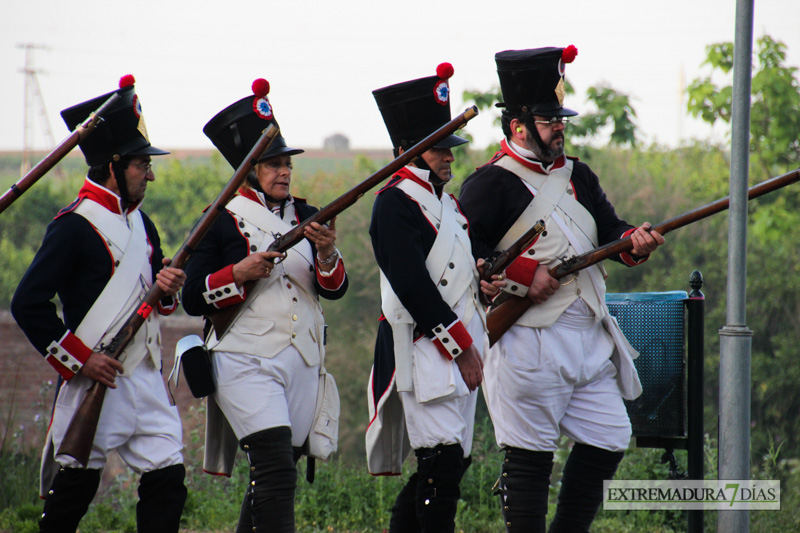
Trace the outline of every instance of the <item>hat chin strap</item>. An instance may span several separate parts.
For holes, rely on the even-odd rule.
[[[251,173],[247,176],[246,180],[249,186],[264,196],[264,197],[268,202],[280,205],[280,218],[283,219],[285,207],[288,197],[281,200],[272,197],[266,193],[260,185],[255,175]]]
[[[125,169],[123,163],[120,161],[111,161],[114,176],[119,190],[119,195],[122,201],[123,208],[126,209],[132,205],[127,186],[127,182],[125,176]]]
[[[443,187],[446,183],[446,181],[442,180],[430,167],[421,156],[418,156],[412,161],[416,167],[429,172],[429,182],[436,187]]]
[[[541,161],[546,162],[544,157],[541,155],[549,151],[545,145],[534,123],[532,128],[527,128],[528,131],[533,139],[535,140],[537,149],[532,150],[535,154]]]

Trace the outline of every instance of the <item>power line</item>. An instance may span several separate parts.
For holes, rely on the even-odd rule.
[[[44,135],[49,144],[48,150],[55,146],[55,142],[50,125],[43,96],[38,79],[38,74],[46,72],[42,69],[34,68],[33,50],[50,50],[48,46],[30,43],[17,44],[17,48],[25,49],[25,67],[19,71],[25,75],[24,88],[24,120],[23,143],[23,156],[21,166],[21,175],[25,175],[31,167],[31,154],[33,150],[33,142],[34,132],[32,116],[36,107],[39,112],[39,116]],[[56,169],[57,174],[61,174],[60,169]]]

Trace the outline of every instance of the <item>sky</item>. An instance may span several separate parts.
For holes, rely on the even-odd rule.
[[[461,97],[464,90],[489,90],[498,85],[494,54],[502,50],[575,45],[580,52],[565,74],[577,93],[568,95],[564,105],[581,113],[594,110],[585,98],[588,87],[604,84],[631,97],[642,142],[674,146],[691,137],[724,142],[725,132],[688,117],[681,87],[712,70],[703,64],[707,44],[735,40],[736,0],[677,0],[657,2],[627,0],[523,1],[460,0],[455,2],[358,0],[318,1],[229,0],[224,2],[82,0],[76,3],[59,0],[0,0],[0,150],[21,150],[24,144],[26,43],[46,47],[32,49],[27,63],[36,73],[41,99],[28,98],[30,145],[37,150],[50,150],[47,128],[56,144],[70,134],[58,113],[63,109],[116,89],[121,76],[133,73],[152,144],[165,149],[209,149],[214,147],[201,131],[206,122],[226,106],[251,93],[252,80],[263,77],[271,82],[270,100],[288,145],[306,149],[320,148],[328,135],[343,133],[353,149],[390,148],[390,141],[371,92],[380,87],[435,74],[437,64],[448,61],[456,72],[450,81],[453,116],[467,108]],[[754,41],[765,34],[788,45],[786,65],[800,67],[800,0],[755,0],[753,29]],[[478,149],[499,140],[500,129],[492,123],[496,112],[484,111],[466,126]]]

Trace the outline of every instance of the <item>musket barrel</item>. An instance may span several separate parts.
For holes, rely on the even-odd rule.
[[[277,126],[270,124],[246,157],[222,191],[196,224],[169,265],[178,268],[183,268],[193,249],[197,246],[226,205],[244,181],[247,175],[256,163],[258,156],[264,152],[278,135],[279,130]],[[73,457],[83,465],[87,465],[107,387],[96,381],[80,404],[71,421],[58,453]],[[154,282],[142,302],[126,321],[104,351],[106,355],[114,358],[118,357],[165,294]]]
[[[472,106],[462,113],[401,154],[390,163],[302,222],[283,235],[279,235],[269,247],[269,251],[285,252],[303,239],[305,228],[313,222],[324,224],[330,221],[347,208],[352,205],[368,191],[395,173],[450,134],[463,127],[470,120],[479,114],[476,106]],[[212,322],[218,338],[222,337],[228,330],[237,317],[238,311],[243,304],[238,304],[219,311],[209,316]],[[253,293],[252,289],[256,282],[251,280],[245,284],[245,294],[249,295]]]
[[[487,313],[487,324],[489,331],[490,346],[495,343],[533,304],[528,298],[511,296],[494,307]],[[631,238],[627,237],[612,242],[569,260],[550,269],[550,275],[557,279],[579,271],[613,256],[632,249],[633,245]],[[662,235],[728,209],[730,197],[726,197],[695,209],[651,227]],[[800,180],[800,168],[783,175],[766,180],[748,189],[748,200],[762,196]]]
[[[93,132],[105,113],[120,98],[115,92],[95,111],[52,151],[23,177],[12,186],[0,199],[0,214],[42,177],[72,150],[76,146]]]

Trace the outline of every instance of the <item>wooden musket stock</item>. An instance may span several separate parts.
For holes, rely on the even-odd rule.
[[[0,199],[0,214],[50,170],[76,146],[93,132],[105,113],[120,97],[115,93],[110,97],[81,124],[49,154],[22,178],[14,184],[10,188]]]
[[[274,125],[270,125],[263,133],[222,191],[199,220],[171,262],[169,266],[182,269],[194,249],[198,245],[218,216],[243,183],[246,177],[256,163],[257,159],[269,146],[278,135],[279,129]],[[73,457],[83,465],[87,465],[107,387],[96,381],[89,390],[74,414],[58,452]],[[116,335],[104,350],[104,354],[117,359],[121,353],[165,294],[154,281],[153,285],[148,291],[139,307],[132,313]]]
[[[351,206],[368,191],[398,171],[440,141],[462,127],[478,114],[477,106],[472,106],[462,113],[399,156],[390,163],[293,228],[285,234],[277,236],[267,251],[274,251],[283,253],[305,238],[304,233],[305,228],[313,222],[324,224],[330,221],[347,208]],[[242,305],[247,305],[245,302],[233,306],[227,307],[209,316],[211,320],[218,339],[226,333],[235,320]],[[256,281],[245,282],[246,299],[251,293]]]
[[[489,331],[490,345],[493,345],[534,303],[526,297],[511,296],[494,307],[487,314],[487,324]],[[579,271],[606,259],[632,249],[633,245],[630,236],[609,243],[579,256],[574,257],[550,269],[550,275],[557,279]],[[662,235],[728,209],[730,198],[726,197],[668,220],[651,228]],[[748,201],[800,180],[800,168],[783,175],[769,179],[748,189]]]
[[[539,220],[518,239],[492,261],[487,260],[481,274],[481,279],[491,283],[493,275],[501,274],[524,250],[528,249],[539,236],[546,228],[544,220]],[[480,295],[482,301],[486,306],[491,304],[485,294],[481,292]]]

